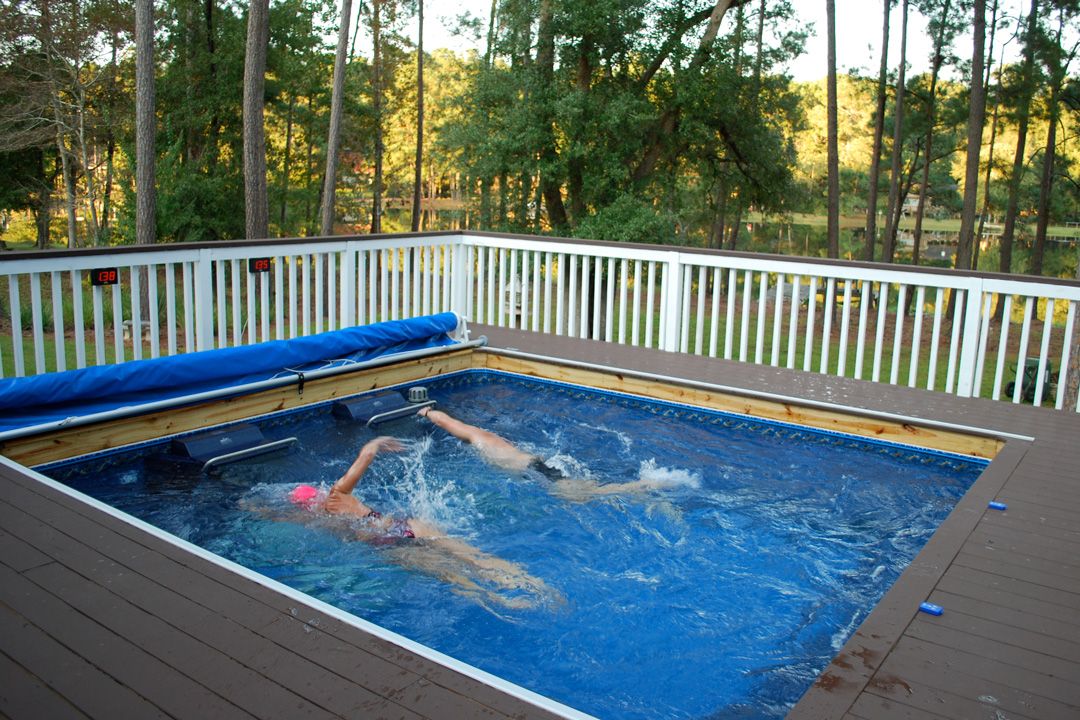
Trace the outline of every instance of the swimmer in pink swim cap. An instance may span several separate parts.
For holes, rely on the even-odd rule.
[[[365,522],[348,524],[347,529],[357,539],[376,545],[393,545],[392,551],[399,562],[421,569],[456,584],[462,593],[482,595],[487,599],[509,607],[530,607],[543,602],[562,602],[561,595],[517,565],[486,553],[456,538],[449,536],[436,525],[414,518],[384,517],[352,494],[354,488],[381,451],[399,452],[405,449],[399,441],[390,437],[378,437],[365,444],[347,471],[325,492],[309,484],[299,484],[288,493],[290,501],[305,512],[324,512],[328,514],[360,519]],[[497,590],[510,590],[525,596],[507,597]],[[457,564],[446,563],[448,558],[455,560]]]

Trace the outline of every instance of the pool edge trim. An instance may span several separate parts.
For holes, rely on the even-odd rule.
[[[45,476],[0,454],[0,464],[8,469],[148,534],[172,546],[289,599],[307,606],[336,620],[410,652],[424,659],[488,686],[518,700],[568,720],[599,720],[595,717],[457,659],[322,601],[202,548]],[[297,617],[300,622],[308,622]]]

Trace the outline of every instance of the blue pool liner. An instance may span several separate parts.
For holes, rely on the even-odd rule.
[[[387,355],[456,344],[451,335],[460,324],[457,314],[449,312],[417,318],[376,323],[296,338],[65,371],[20,378],[0,379],[0,433],[138,405],[288,376],[375,359]]]

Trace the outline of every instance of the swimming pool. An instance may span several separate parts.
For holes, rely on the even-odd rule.
[[[555,699],[603,717],[782,717],[899,574],[985,465],[978,461],[565,385],[487,372],[467,372],[424,382],[443,410],[495,431],[571,473],[606,483],[648,477],[670,486],[661,492],[571,502],[553,495],[539,476],[503,472],[482,463],[471,449],[412,417],[383,429],[414,440],[408,452],[379,459],[358,491],[380,511],[429,517],[490,553],[511,560],[549,583],[563,597],[527,610],[506,609],[449,590],[445,582],[388,562],[385,548],[342,542],[336,534],[237,511],[239,500],[304,481],[331,482],[339,475],[371,431],[334,419],[325,406],[259,421],[267,437],[299,436],[299,450],[270,461],[233,465],[210,477],[183,474],[147,475],[157,444],[48,468],[48,474],[192,542],[397,632]]]

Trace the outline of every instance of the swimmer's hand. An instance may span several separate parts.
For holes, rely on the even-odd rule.
[[[397,452],[401,452],[405,450],[405,446],[398,439],[388,436],[378,436],[364,445],[360,452],[362,454],[366,452],[374,455],[381,451]]]

